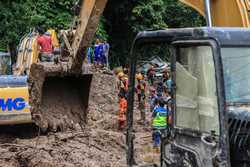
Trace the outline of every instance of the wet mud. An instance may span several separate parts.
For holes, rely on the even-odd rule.
[[[115,88],[116,81],[114,76],[99,73],[95,73],[92,78],[92,83],[90,88],[88,114],[87,115],[87,122],[82,126],[78,123],[76,123],[74,128],[59,132],[55,132],[39,133],[39,129],[37,126],[31,127],[28,125],[22,126],[18,129],[12,126],[6,129],[0,128],[0,167],[126,167],[126,152],[125,131],[118,131],[117,122],[118,113],[119,109],[117,96],[117,92]],[[138,121],[140,118],[139,112],[135,104],[135,118],[135,157],[138,164],[154,163],[158,160],[159,156],[152,153],[151,131],[150,124],[142,125]],[[47,88],[45,84],[45,93],[42,97],[52,96],[46,91],[54,89],[59,83],[53,79],[49,79],[47,82],[53,84]],[[55,112],[51,110],[51,114],[48,112],[44,113],[44,118],[53,117],[58,117],[56,116],[52,116]],[[72,113],[67,113],[74,122],[80,122],[80,118],[75,118]],[[65,89],[69,83],[65,83],[65,85],[55,91],[55,94],[61,92],[61,89]],[[150,113],[147,113],[148,122],[150,122]],[[41,108],[46,107],[41,100]],[[76,90],[73,87],[70,94]],[[59,98],[53,99],[60,101],[61,96]],[[64,111],[58,111],[62,115]],[[73,99],[78,99],[78,97],[73,97]],[[55,106],[47,108],[53,109]]]

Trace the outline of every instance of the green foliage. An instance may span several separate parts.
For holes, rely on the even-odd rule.
[[[108,0],[108,2],[104,15],[101,19],[99,26],[98,26],[95,38],[99,38],[103,40],[108,40],[111,45],[111,62],[113,66],[128,64],[129,58],[129,51],[133,40],[136,34],[140,31],[170,28],[187,27],[201,26],[205,25],[204,19],[194,10],[182,4],[177,0],[129,0],[131,1],[123,0]],[[21,37],[35,27],[40,26],[45,29],[52,28],[57,30],[70,28],[73,18],[73,14],[71,9],[78,0],[5,0],[0,2],[0,37],[1,35],[0,44],[0,50],[6,49],[8,44],[18,44]]]
[[[149,29],[154,29],[154,30],[158,29],[167,28],[167,25],[165,21],[164,20],[164,15],[166,11],[166,8],[164,0],[138,0],[137,5],[132,9],[132,13],[130,25],[132,28],[133,32],[137,32]]]
[[[103,41],[104,41],[108,40],[108,36],[107,32],[105,28],[105,18],[103,17],[101,17],[99,25],[98,25],[94,41],[95,41],[96,38],[101,39]]]
[[[1,24],[0,31],[1,38],[0,41],[0,48],[4,49],[9,44],[18,44],[19,40],[23,35],[27,33],[32,29],[38,26],[40,26],[45,29],[49,28],[53,28],[58,30],[67,28],[71,25],[73,13],[71,11],[71,7],[75,4],[77,0],[7,0],[0,3],[0,26]]]
[[[128,57],[132,42],[137,33],[141,31],[150,30],[156,30],[170,28],[190,27],[201,26],[205,26],[205,21],[203,17],[199,15],[196,11],[184,5],[177,0],[130,0],[132,1],[123,0],[119,1],[115,0],[109,0],[107,8],[108,8],[105,13],[105,17],[107,21],[111,21],[111,26],[108,27],[112,31],[108,31],[111,41],[111,60],[112,66],[118,66],[127,64],[129,61],[129,57]],[[169,57],[164,57],[164,59],[169,59]],[[150,49],[146,49],[150,51],[155,51]],[[160,51],[157,48],[156,51]],[[145,52],[148,54],[151,52]]]
[[[203,26],[205,25],[205,21],[203,17],[197,12],[193,9],[187,6],[176,0],[165,0],[165,7],[164,20],[170,29],[171,28],[175,28],[192,27],[196,27]]]

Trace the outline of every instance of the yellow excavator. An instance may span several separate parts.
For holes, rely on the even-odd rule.
[[[0,56],[1,71],[0,80],[0,125],[8,125],[34,122],[45,130],[49,128],[56,130],[59,128],[71,127],[72,125],[86,121],[89,89],[92,76],[91,74],[82,74],[82,67],[85,56],[85,49],[90,46],[93,38],[101,15],[106,5],[107,0],[80,0],[76,5],[77,13],[72,28],[66,31],[61,31],[65,47],[61,48],[62,51],[57,64],[53,63],[45,63],[39,62],[38,56],[37,35],[35,32],[30,33],[23,37],[19,45],[17,60],[13,65],[9,56]],[[54,47],[60,47],[56,35],[55,30],[49,30],[52,37]],[[11,76],[7,69],[7,67],[11,69]]]
[[[246,0],[179,0],[183,3],[191,7],[200,13],[202,16],[207,17],[207,21],[213,26],[220,27],[249,27],[250,25],[249,15],[250,7],[250,1]]]

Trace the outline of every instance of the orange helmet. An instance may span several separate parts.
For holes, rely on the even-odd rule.
[[[137,73],[136,79],[138,80],[142,80],[143,78],[143,76],[140,72],[138,75]]]

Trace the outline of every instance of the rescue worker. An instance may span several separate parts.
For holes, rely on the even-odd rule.
[[[156,93],[155,99],[154,97],[152,104],[153,104],[153,112],[155,108],[159,107],[159,101],[164,98],[162,98],[162,93]]]
[[[119,80],[118,86],[119,92],[120,93],[125,94],[123,95],[127,95],[128,89],[128,77],[122,72],[118,74]]]
[[[164,82],[159,81],[161,82],[158,82],[156,90],[157,92],[157,94],[159,94],[163,95],[164,88],[163,83]]]
[[[142,79],[144,79],[142,74],[140,73],[138,74],[137,75],[137,82],[136,91],[138,99],[138,108],[140,111],[141,117],[140,122],[141,120],[142,124],[146,124],[146,114],[145,116],[146,108],[146,82]]]
[[[138,102],[140,103],[142,98],[145,98],[145,93],[146,83],[143,79],[143,75],[140,73],[139,72],[136,76],[137,81],[136,92],[138,98]]]
[[[126,123],[126,118],[127,104],[126,95],[121,93],[119,95],[120,100],[119,98],[119,109],[118,124],[118,130],[124,130]]]
[[[120,107],[119,111],[118,124],[118,128],[119,130],[123,130],[125,126],[126,118],[125,113],[127,109],[127,102],[126,97],[127,99],[128,85],[128,79],[126,75],[122,72],[120,72],[119,74],[118,72],[118,77],[119,81],[117,87],[118,85],[119,93],[118,95],[119,99],[119,109]]]
[[[153,88],[150,90],[149,105],[150,103],[150,112],[154,112],[153,111],[155,107],[155,102],[157,98],[156,90]]]
[[[53,49],[52,40],[50,33],[46,32],[45,34],[44,31],[42,29],[38,28],[39,36],[37,40],[38,46],[40,46],[40,58],[42,62],[53,62],[55,57],[54,57],[53,53]]]
[[[119,100],[119,96],[121,89],[122,86],[123,88],[122,77],[124,77],[124,73],[123,72],[119,72],[117,75],[117,85],[116,85],[118,92],[118,98]]]
[[[152,116],[152,122],[153,132],[152,137],[153,135],[153,141],[154,145],[153,145],[156,152],[158,153],[160,152],[160,148],[161,140],[162,135],[164,135],[167,129],[168,111],[164,106],[165,105],[164,100],[160,99],[159,102],[159,106],[153,111]]]
[[[150,84],[152,86],[154,83],[155,71],[154,66],[151,66],[147,72],[147,76]]]

